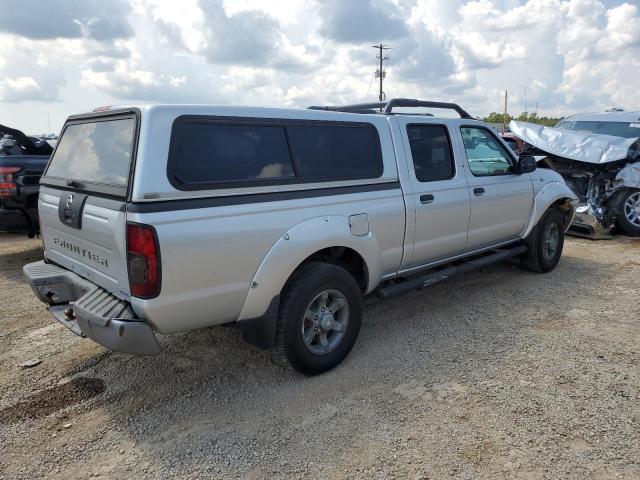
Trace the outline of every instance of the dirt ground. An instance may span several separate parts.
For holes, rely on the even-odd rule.
[[[611,241],[567,240],[564,257],[555,272],[545,275],[526,273],[513,264],[498,265],[389,301],[367,300],[363,328],[354,350],[339,369],[312,379],[282,369],[268,354],[244,344],[235,328],[210,329],[161,339],[163,354],[149,359],[115,353],[75,336],[53,320],[22,279],[21,265],[41,258],[40,242],[16,236],[1,236],[0,245],[0,478],[262,478],[640,478],[640,342],[638,290],[640,283],[640,239],[617,238]]]

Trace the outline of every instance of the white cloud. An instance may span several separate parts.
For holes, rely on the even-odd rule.
[[[524,110],[522,91],[526,85],[530,106],[537,102],[543,114],[562,114],[620,106],[627,109],[640,109],[640,94],[634,80],[640,77],[640,9],[634,0],[501,0],[283,0],[267,2],[263,0],[120,0],[106,3],[95,0],[50,0],[50,15],[32,16],[28,6],[33,0],[26,0],[0,19],[0,116],[10,111],[26,122],[30,114],[41,116],[37,102],[45,102],[63,116],[94,106],[90,102],[128,103],[136,101],[257,104],[275,106],[295,106],[375,100],[378,91],[371,77],[377,65],[372,43],[391,43],[385,88],[388,97],[399,96],[456,101],[477,116],[501,109],[503,91],[509,89],[513,114]]]
[[[107,41],[131,36],[133,32],[126,20],[130,5],[124,0],[110,0],[106,2],[99,0],[48,0],[44,2],[40,0],[21,0],[11,5],[4,5],[0,17],[0,30],[34,39],[77,38],[86,37],[101,41]]]
[[[6,78],[0,82],[0,100],[8,102],[17,102],[29,99],[35,99],[47,101],[47,97],[42,90],[34,78],[23,76],[24,77],[10,78]]]
[[[400,9],[390,0],[320,0],[320,15],[323,20],[319,31],[324,36],[335,41],[349,43],[372,42],[402,38],[408,35],[406,20],[402,18]]]

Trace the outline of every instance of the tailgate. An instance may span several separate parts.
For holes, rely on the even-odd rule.
[[[127,268],[125,202],[44,187],[40,190],[39,209],[42,235],[46,258],[72,271],[124,299],[130,299]],[[77,201],[80,228],[69,225],[61,220],[65,210],[73,207]]]
[[[42,235],[46,258],[68,269],[98,285],[120,298],[129,300],[130,296],[127,267],[126,230],[126,199],[135,153],[139,116],[134,111],[116,111],[99,114],[93,114],[70,117],[63,129],[62,134],[41,181],[39,208]]]

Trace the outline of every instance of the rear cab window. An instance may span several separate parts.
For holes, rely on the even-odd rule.
[[[453,178],[455,174],[454,160],[449,135],[446,127],[442,125],[418,124],[408,124],[407,130],[416,179],[420,182],[428,182],[446,180]]]
[[[137,118],[132,114],[71,120],[65,125],[60,139],[41,181],[45,185],[56,186],[122,197],[126,197],[135,147],[135,138],[137,127]]]
[[[225,188],[380,178],[384,172],[380,141],[376,128],[372,124],[355,122],[329,122],[305,120],[247,119],[225,119],[213,117],[179,117],[173,124],[168,166],[168,177],[173,186],[179,190],[197,190]]]

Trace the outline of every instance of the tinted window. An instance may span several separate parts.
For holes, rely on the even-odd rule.
[[[173,174],[178,181],[184,184],[190,184],[288,178],[294,175],[286,139],[284,126],[226,125],[208,122],[182,121],[176,127],[172,154]]]
[[[288,125],[287,129],[299,176],[307,178],[350,179],[360,179],[381,177],[383,171],[383,165],[380,147],[380,142],[376,131],[372,126],[304,125]]]
[[[416,178],[421,182],[426,182],[450,179],[454,176],[454,169],[453,158],[446,128],[442,126],[428,125],[408,125],[407,129]]]
[[[513,163],[512,159],[506,150],[489,131],[481,128],[467,127],[463,127],[461,130],[465,149],[470,170],[474,176],[488,176],[508,174],[513,172]]]
[[[47,176],[79,181],[90,182],[121,187],[127,185],[129,174],[133,144],[134,118],[121,119],[97,122],[92,122],[67,125],[59,142],[46,174]]]

